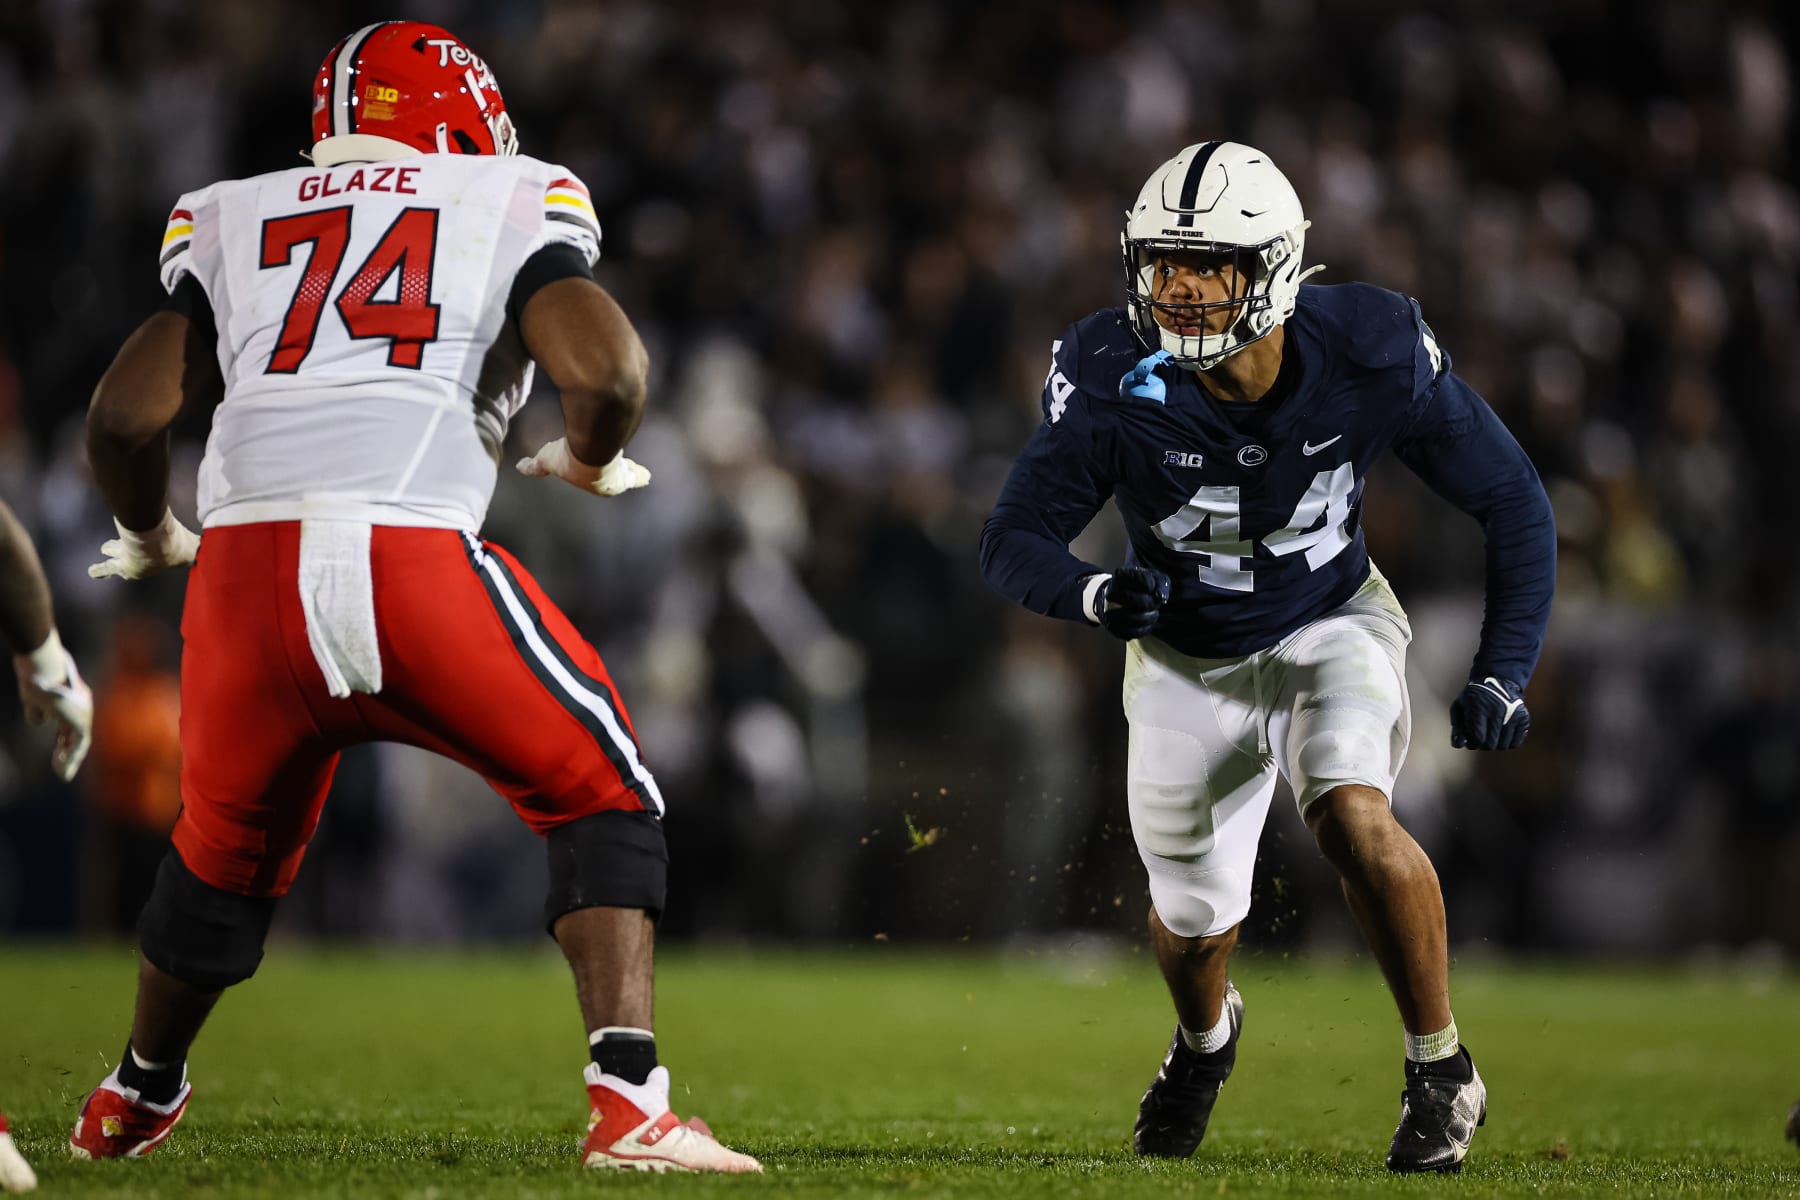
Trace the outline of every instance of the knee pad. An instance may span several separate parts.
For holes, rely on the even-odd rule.
[[[1209,759],[1201,740],[1182,731],[1142,724],[1132,727],[1128,755],[1127,807],[1138,846],[1147,855],[1192,862],[1210,852],[1216,843],[1212,791],[1208,783]]]
[[[1355,708],[1333,708],[1307,714],[1296,726],[1290,741],[1293,772],[1291,779],[1298,808],[1303,814],[1320,796],[1342,785],[1361,785],[1391,796],[1396,772],[1405,749],[1404,725],[1388,713],[1374,714]]]
[[[1169,869],[1173,864],[1150,863],[1149,882],[1153,905],[1164,926],[1179,937],[1196,938],[1223,933],[1243,920],[1250,907],[1249,881],[1235,869],[1217,868],[1182,873]]]
[[[665,904],[668,855],[662,822],[653,814],[642,811],[609,810],[576,819],[554,828],[546,835],[550,882],[545,911],[546,928],[549,932],[564,914],[590,907],[641,908],[657,919]]]
[[[1295,760],[1299,774],[1320,792],[1344,783],[1359,783],[1385,791],[1389,757],[1387,748],[1360,729],[1317,729],[1302,739]]]
[[[146,959],[169,976],[206,991],[218,991],[250,978],[259,966],[276,903],[275,899],[245,896],[214,887],[195,875],[172,848],[160,865],[150,899],[140,915],[138,926],[141,949]]]

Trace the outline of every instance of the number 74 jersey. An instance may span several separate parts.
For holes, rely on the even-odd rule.
[[[592,265],[599,255],[600,229],[585,187],[566,169],[531,158],[433,154],[323,168],[306,167],[221,183],[181,196],[169,218],[161,253],[162,284],[174,295],[198,283],[217,333],[216,354],[225,386],[198,479],[200,517],[206,525],[317,518],[478,530],[490,500],[505,427],[529,394],[533,369],[507,305],[521,265],[550,246],[565,245]]]

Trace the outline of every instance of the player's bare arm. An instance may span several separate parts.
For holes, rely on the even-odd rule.
[[[26,531],[9,507],[0,501],[0,631],[17,654],[41,646],[53,631],[52,600],[40,561]]]
[[[86,755],[91,734],[93,700],[70,655],[64,647],[54,623],[52,598],[43,569],[27,532],[7,505],[0,501],[0,631],[12,649],[22,707],[31,725],[54,722],[58,728],[51,764],[61,779],[72,779]]]
[[[97,386],[87,416],[86,437],[89,460],[96,482],[114,515],[119,537],[102,544],[103,561],[89,569],[92,576],[137,579],[193,560],[199,538],[180,524],[167,507],[170,429],[187,401],[201,402],[216,397],[221,385],[209,331],[184,313],[167,308],[152,315],[128,339]]]
[[[647,484],[650,473],[621,454],[641,421],[645,407],[648,355],[628,318],[611,296],[593,280],[577,276],[557,280],[537,290],[520,313],[520,334],[529,354],[559,388],[566,436],[518,465],[522,473],[555,476],[607,496]]]
[[[186,401],[216,395],[219,384],[212,346],[194,322],[179,312],[164,310],[151,315],[126,341],[96,388],[86,419],[87,451],[97,483],[119,523],[129,531],[154,529],[166,513],[169,464],[169,431]]]

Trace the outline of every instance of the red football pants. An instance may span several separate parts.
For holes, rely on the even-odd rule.
[[[662,810],[655,782],[641,760],[628,716],[599,656],[510,554],[471,535],[448,530],[375,526],[370,552],[382,681],[380,693],[333,698],[310,648],[298,585],[300,524],[285,522],[207,528],[186,589],[181,680],[182,810],[171,838],[187,867],[212,886],[253,897],[280,896],[289,889],[314,830],[342,747],[370,741],[402,742],[443,754],[483,775],[537,834],[602,810]]]

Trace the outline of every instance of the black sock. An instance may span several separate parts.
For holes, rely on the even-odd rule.
[[[172,1102],[180,1092],[185,1076],[185,1060],[151,1070],[137,1066],[129,1041],[118,1071],[119,1080],[125,1087],[136,1090],[144,1101],[159,1105],[166,1105]]]
[[[654,1035],[646,1032],[618,1030],[602,1030],[597,1039],[590,1042],[590,1051],[593,1062],[598,1065],[603,1073],[624,1079],[628,1082],[640,1085],[646,1082],[650,1073],[658,1065]]]
[[[1453,1081],[1457,1083],[1468,1083],[1473,1077],[1472,1060],[1464,1049],[1459,1046],[1457,1052],[1448,1058],[1421,1063],[1408,1059],[1404,1065],[1408,1081],[1423,1077]]]

